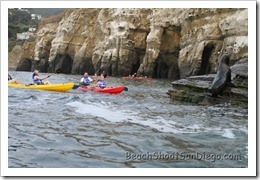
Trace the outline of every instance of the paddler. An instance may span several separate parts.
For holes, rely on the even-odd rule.
[[[90,77],[89,77],[88,73],[86,71],[80,81],[80,85],[86,86],[90,86],[90,83],[94,80]]]
[[[105,77],[102,73],[100,77],[100,78],[97,82],[96,87],[105,88],[106,86],[106,82],[104,80]]]
[[[33,83],[39,85],[47,85],[51,83],[48,81],[43,82],[43,80],[48,78],[51,76],[49,75],[45,77],[42,77],[42,79],[39,75],[39,70],[34,70],[33,74],[32,75]]]
[[[137,76],[137,73],[134,73],[132,76],[133,78]]]
[[[94,76],[91,77],[94,79],[95,82],[98,78],[98,76],[95,72]]]
[[[10,74],[8,74],[8,84],[20,84],[20,82],[15,79],[14,80]]]

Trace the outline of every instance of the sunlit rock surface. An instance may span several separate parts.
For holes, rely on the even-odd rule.
[[[169,78],[178,79],[196,75],[200,75],[216,73],[216,67],[221,56],[226,52],[232,54],[230,61],[232,65],[243,58],[247,58],[248,46],[247,32],[248,14],[247,9],[180,9],[133,9],[69,9],[63,14],[58,16],[54,16],[42,21],[39,28],[36,39],[29,53],[27,49],[28,45],[25,43],[23,47],[24,52],[17,68],[19,70],[32,70],[37,68],[43,71],[71,74],[81,74],[85,71],[91,73],[100,73],[104,71],[113,76],[122,76],[132,74],[136,72],[140,75],[151,76],[157,78]]]

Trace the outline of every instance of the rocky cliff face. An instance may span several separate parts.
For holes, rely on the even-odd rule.
[[[82,74],[85,70],[91,73],[99,73],[105,71],[114,76],[119,75],[127,75],[138,71],[138,74],[162,78],[171,78],[178,79],[193,75],[201,75],[211,73],[215,73],[219,58],[226,52],[232,54],[231,59],[231,65],[237,61],[247,57],[248,47],[247,38],[247,26],[248,20],[247,9],[68,9],[60,21],[51,22],[47,22],[39,29],[32,56],[25,57],[26,51],[17,68],[21,70],[26,61],[31,61],[30,69],[38,68],[43,71],[78,74]]]
[[[14,46],[14,47],[11,52],[8,53],[8,69],[11,70],[15,70],[18,65],[19,62],[23,53],[23,50],[21,45],[18,45]]]

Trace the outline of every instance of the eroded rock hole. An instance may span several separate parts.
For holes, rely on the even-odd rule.
[[[145,55],[145,50],[141,49],[143,50],[139,49],[141,50],[136,50],[135,53],[135,55],[131,70],[131,74],[138,73],[139,73],[138,75],[141,76],[145,76],[144,71],[143,73],[143,69],[140,70],[139,69],[140,67],[141,62],[143,59]],[[138,72],[138,71],[138,70],[140,71]]]
[[[200,69],[198,73],[198,75],[204,75],[209,73],[211,69],[210,60],[212,53],[214,49],[214,46],[212,45],[209,45],[205,46],[205,47],[202,54],[202,59]]]
[[[156,78],[170,78],[179,79],[179,74],[178,59],[180,48],[180,37],[181,27],[177,26],[168,26],[170,27],[164,29],[161,39],[160,49],[160,53],[159,55],[155,61],[154,65],[153,74],[152,76]]]
[[[168,78],[168,74],[169,70],[170,67],[164,62],[160,62],[156,63],[154,70],[153,77],[158,78]]]
[[[68,55],[57,55],[55,59],[53,65],[54,63],[54,71],[55,73],[59,73],[70,74],[72,69],[73,61],[73,59]]]
[[[81,75],[85,73],[86,72],[87,72],[92,75],[93,74],[95,73],[94,68],[94,66],[92,62],[91,58],[86,58],[86,59],[81,61],[74,64],[72,68],[72,74],[81,74]]]
[[[131,74],[133,74],[137,72],[140,66],[140,59],[137,63],[132,66],[132,69]]]
[[[61,67],[62,73],[66,74],[70,74],[71,72],[73,61],[72,57],[71,59],[70,56],[66,55],[63,60],[62,65],[62,69]]]
[[[22,59],[19,63],[16,69],[18,71],[31,71],[32,63],[33,62],[29,59]]]

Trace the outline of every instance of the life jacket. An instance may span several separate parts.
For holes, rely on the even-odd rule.
[[[98,80],[99,84],[100,89],[101,88],[105,88],[106,86],[106,82],[103,80]]]
[[[34,72],[32,75],[33,83],[38,84],[42,84],[42,80],[39,79],[35,80],[34,77],[39,75],[35,74]]]
[[[8,76],[8,81],[11,80],[12,80],[12,78],[9,74]]]
[[[83,77],[83,82],[88,85],[90,84],[90,82],[89,77],[84,77],[83,75],[82,79]]]

